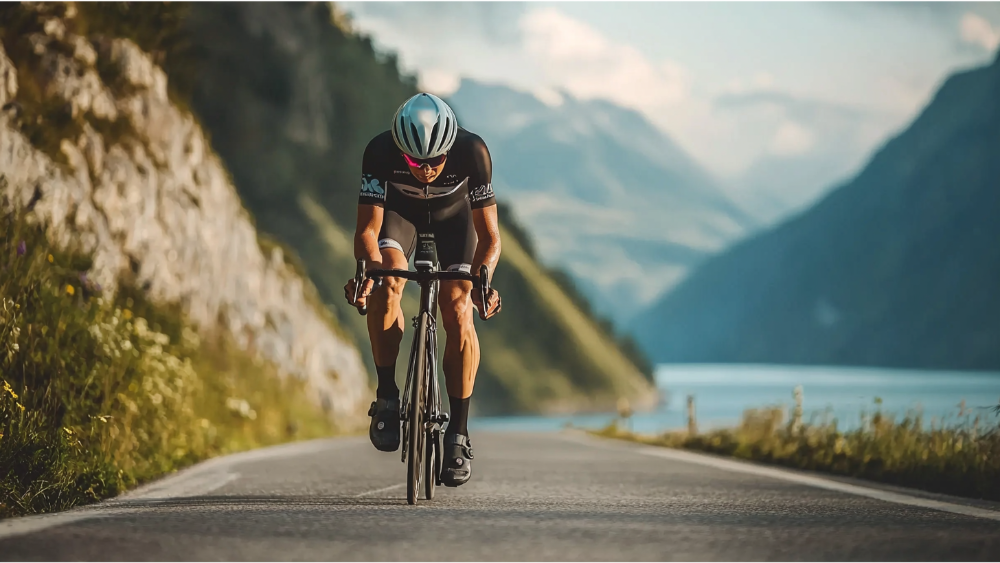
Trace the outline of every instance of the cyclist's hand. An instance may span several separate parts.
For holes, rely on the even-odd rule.
[[[371,293],[375,282],[370,278],[366,278],[362,289],[356,302],[354,299],[354,295],[356,284],[356,279],[350,278],[344,288],[345,292],[345,298],[348,303],[360,309],[367,305],[367,299]]]
[[[495,289],[491,288],[487,298],[488,306],[484,309],[480,292],[477,288],[472,291],[472,299],[478,311],[481,319],[486,320],[494,316],[500,312],[502,306],[499,292]],[[484,315],[484,310],[486,311]]]

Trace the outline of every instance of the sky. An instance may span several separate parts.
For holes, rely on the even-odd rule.
[[[397,52],[402,71],[416,75],[422,89],[445,96],[453,92],[466,77],[532,92],[546,103],[558,104],[564,94],[585,99],[602,98],[640,111],[720,180],[736,183],[752,166],[769,158],[823,157],[825,153],[839,153],[835,168],[857,168],[871,151],[910,122],[951,72],[990,63],[1000,47],[1000,3],[971,2],[918,3],[594,2],[348,2],[337,4],[350,15],[356,30],[370,34],[379,50]]]

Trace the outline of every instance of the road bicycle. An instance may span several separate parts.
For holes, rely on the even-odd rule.
[[[436,318],[440,280],[469,280],[480,291],[484,305],[490,292],[488,267],[483,264],[478,277],[462,271],[440,271],[438,263],[434,235],[430,233],[418,233],[417,248],[414,260],[415,271],[395,269],[373,269],[366,272],[364,259],[358,260],[355,281],[355,302],[367,278],[375,281],[372,292],[381,286],[383,277],[398,277],[417,282],[421,290],[419,313],[412,319],[415,332],[408,363],[406,382],[400,404],[400,416],[402,423],[402,462],[407,463],[407,502],[416,505],[422,483],[425,500],[433,499],[436,485],[441,485],[441,435],[450,415],[443,412],[438,377]],[[365,316],[368,307],[361,307],[358,312]]]

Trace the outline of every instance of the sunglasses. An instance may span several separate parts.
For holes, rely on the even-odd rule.
[[[418,168],[426,164],[432,168],[439,166],[446,160],[447,153],[427,159],[421,159],[413,158],[405,153],[401,153],[408,165],[412,167]]]

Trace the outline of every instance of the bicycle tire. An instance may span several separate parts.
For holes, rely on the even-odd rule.
[[[437,481],[437,475],[434,469],[439,466],[438,459],[440,456],[440,446],[438,446],[437,432],[428,432],[426,444],[426,455],[424,461],[424,496],[426,500],[433,500]]]
[[[426,455],[424,461],[424,495],[426,500],[433,500],[438,476],[436,471],[439,461],[441,449],[437,439],[438,433],[434,428],[429,428],[426,432]],[[425,351],[427,357],[424,367],[426,386],[425,393],[426,399],[425,410],[429,415],[433,415],[435,407],[439,400],[436,392],[436,363],[435,358],[436,350],[436,336],[434,330],[428,330]]]
[[[408,434],[406,438],[408,442],[407,469],[407,504],[415,505],[418,499],[421,476],[421,461],[423,456],[424,436],[426,431],[424,427],[425,402],[424,377],[425,366],[427,362],[426,353],[426,348],[428,328],[428,317],[426,313],[421,313],[414,341],[415,345],[419,347],[415,355],[414,369],[410,389]]]

